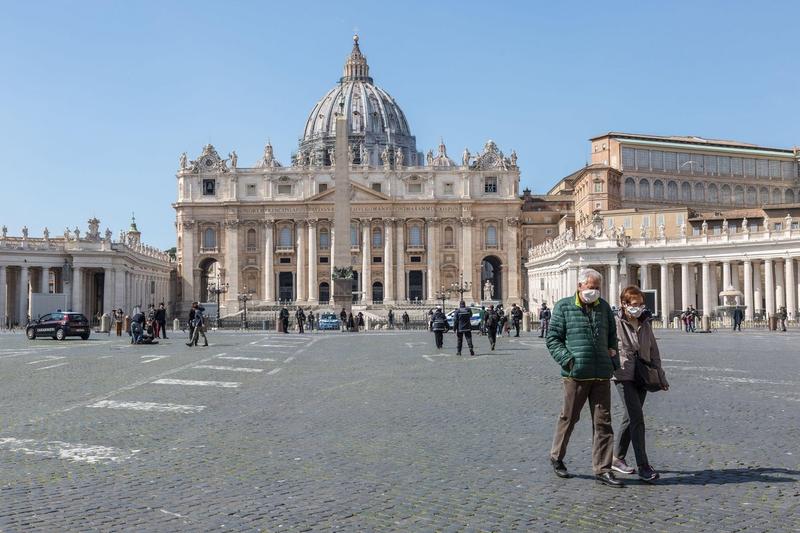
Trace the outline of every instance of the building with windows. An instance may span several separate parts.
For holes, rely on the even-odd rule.
[[[26,325],[28,316],[34,317],[60,309],[80,312],[90,318],[120,308],[129,314],[134,306],[163,303],[170,307],[174,300],[175,263],[169,255],[141,242],[141,235],[133,220],[129,230],[120,234],[118,240],[113,240],[110,229],[101,236],[99,219],[93,218],[88,221],[88,231],[83,235],[78,227],[73,230],[66,229],[62,236],[52,236],[46,227],[41,237],[30,237],[28,227],[22,228],[21,236],[8,236],[5,225],[0,236],[0,327],[12,324]]]
[[[654,293],[653,311],[668,321],[691,304],[707,316],[718,316],[730,305],[744,305],[746,318],[773,316],[784,306],[790,319],[798,318],[800,242],[800,154],[797,149],[771,148],[736,142],[689,137],[666,137],[617,133],[610,133],[591,139],[591,164],[561,180],[548,194],[573,198],[575,226],[530,248],[526,266],[528,300],[532,307],[573,293],[579,269],[590,266],[605,274],[606,294],[613,302],[623,286],[635,284]]]
[[[356,36],[339,82],[314,106],[305,124],[297,150],[286,167],[277,160],[268,142],[262,158],[250,167],[239,166],[235,151],[223,159],[210,144],[191,162],[184,153],[177,174],[178,196],[174,206],[176,213],[178,270],[178,300],[185,305],[194,300],[212,301],[217,291],[224,291],[220,298],[228,313],[238,309],[238,295],[247,294],[253,301],[248,305],[266,309],[285,301],[310,306],[327,304],[332,296],[332,250],[335,239],[349,239],[354,270],[353,299],[366,305],[402,304],[408,302],[435,302],[438,292],[464,280],[473,286],[465,298],[478,302],[488,280],[493,288],[493,299],[519,303],[522,291],[520,218],[519,171],[514,151],[507,155],[490,139],[476,154],[465,149],[458,162],[450,158],[444,143],[424,154],[419,151],[403,111],[393,97],[375,84]],[[333,230],[333,173],[336,165],[350,165],[352,189],[351,208],[353,220],[349,235],[336,235]],[[351,151],[347,161],[335,161],[334,147],[336,113],[346,114]]]

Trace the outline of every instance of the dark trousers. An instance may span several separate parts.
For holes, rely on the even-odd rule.
[[[520,329],[520,321],[518,320],[514,320],[513,322],[513,326],[515,330],[516,333],[515,334],[516,337],[519,337]]]
[[[594,475],[610,471],[611,467],[613,451],[613,431],[611,423],[610,403],[610,380],[575,380],[567,377],[563,381],[564,401],[561,413],[557,421],[555,433],[551,450],[551,458],[555,460],[563,460],[565,456],[570,437],[575,425],[579,419],[581,411],[588,399],[593,428],[592,457]]]
[[[733,328],[733,329],[735,332],[738,328],[738,331],[741,331],[741,321],[734,321]]]
[[[159,323],[158,321],[159,327],[159,329],[163,339],[167,339],[166,332],[166,322],[164,321],[160,321]]]
[[[284,333],[288,333],[288,319],[282,319],[281,325],[283,334]]]
[[[460,354],[462,350],[463,340],[465,336],[467,340],[467,344],[472,354],[473,351],[472,332],[468,330],[469,331],[457,331],[457,353]]]
[[[298,321],[299,331],[300,334],[304,333],[304,325],[303,321]]]
[[[637,465],[640,469],[644,465],[649,464],[646,452],[645,439],[645,424],[643,412],[643,406],[647,393],[645,389],[637,388],[633,381],[622,381],[615,384],[624,408],[624,416],[620,427],[614,455],[620,459],[624,459],[629,446],[632,442]]]
[[[154,320],[152,324],[153,328],[153,334],[155,338],[159,338],[160,330],[160,326],[159,322],[155,321]]]
[[[544,319],[540,320],[540,333],[539,337],[542,338],[546,336],[549,328],[549,319]]]
[[[443,336],[444,332],[442,331],[434,331],[435,341],[437,349],[438,348],[442,348],[443,346]]]
[[[487,334],[491,349],[492,348],[494,348],[496,343],[497,332],[496,328],[492,327],[491,327],[487,329]]]

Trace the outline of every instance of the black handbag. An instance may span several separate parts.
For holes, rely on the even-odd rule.
[[[634,372],[634,381],[636,386],[649,392],[654,392],[662,390],[663,386],[658,368],[651,363],[642,359],[638,351],[635,353]]]

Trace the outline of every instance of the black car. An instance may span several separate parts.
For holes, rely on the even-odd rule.
[[[41,317],[37,320],[31,321],[26,328],[27,337],[32,340],[38,337],[50,337],[59,340],[63,340],[69,336],[78,336],[85,340],[89,338],[90,334],[90,326],[89,322],[85,316],[79,313],[73,312],[55,312]]]

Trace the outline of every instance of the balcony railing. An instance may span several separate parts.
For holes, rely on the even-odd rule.
[[[278,254],[290,254],[294,253],[294,247],[292,246],[285,246],[280,245],[276,246],[275,251]]]
[[[219,249],[215,246],[216,247],[201,247],[200,249],[200,253],[205,254],[213,254],[218,253]]]
[[[249,245],[246,247],[246,251],[250,253],[257,252],[257,248],[256,245]]]
[[[424,251],[425,249],[425,245],[420,243],[416,244],[409,243],[406,247],[407,251]]]

